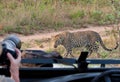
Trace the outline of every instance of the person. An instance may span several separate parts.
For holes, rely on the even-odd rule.
[[[19,73],[19,68],[21,60],[21,53],[19,49],[15,48],[15,50],[17,54],[18,55],[16,59],[9,53],[7,53],[7,56],[10,61],[10,70],[9,70],[11,75],[11,79],[10,77],[6,77],[3,75],[0,76],[0,82],[20,82]]]

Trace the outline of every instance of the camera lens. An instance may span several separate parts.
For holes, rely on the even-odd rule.
[[[17,55],[15,49],[16,48],[20,49],[21,47],[21,40],[15,35],[11,35],[7,37],[0,43],[0,64],[3,64],[1,65],[5,64],[9,65],[10,62],[9,61],[7,57],[7,53],[9,52],[14,58],[17,58]]]
[[[16,48],[20,49],[21,47],[21,40],[15,35],[11,35],[9,36],[3,40],[3,42],[6,41],[8,41],[12,44],[16,46]]]

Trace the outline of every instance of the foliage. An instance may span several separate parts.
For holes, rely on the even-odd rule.
[[[35,32],[36,31],[51,29],[58,30],[62,28],[69,27],[73,27],[77,25],[81,26],[81,24],[97,24],[101,25],[110,24],[114,24],[116,20],[116,19],[120,19],[120,7],[118,3],[120,3],[120,1],[118,0],[114,0],[114,4],[109,0],[0,0],[0,25],[4,26],[1,28],[3,28],[0,32],[4,34],[5,33],[9,33],[13,32],[25,34],[30,34]],[[80,26],[79,28],[81,28]],[[114,13],[115,12],[117,13]]]

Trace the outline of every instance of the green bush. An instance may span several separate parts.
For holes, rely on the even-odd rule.
[[[85,15],[84,11],[83,10],[81,11],[79,10],[70,14],[70,18],[73,19],[83,18]]]
[[[90,12],[90,18],[94,20],[94,22],[101,20],[103,13],[104,12],[100,11],[97,10],[95,11]]]

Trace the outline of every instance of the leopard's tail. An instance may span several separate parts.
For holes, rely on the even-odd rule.
[[[116,46],[114,48],[110,49],[105,46],[102,40],[100,40],[100,43],[103,48],[104,49],[108,51],[112,51],[118,48],[119,47],[119,43],[117,42],[116,41]]]

